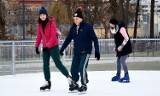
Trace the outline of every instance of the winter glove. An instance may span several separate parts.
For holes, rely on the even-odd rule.
[[[60,55],[63,56],[64,55],[63,52],[64,50],[61,49],[60,51]]]
[[[100,60],[100,54],[99,53],[95,53],[95,58],[97,58],[97,60]]]
[[[49,48],[48,47],[44,47],[43,49],[43,53],[44,52],[48,51]]]
[[[35,52],[36,50],[36,54],[40,54],[38,47],[37,46]]]

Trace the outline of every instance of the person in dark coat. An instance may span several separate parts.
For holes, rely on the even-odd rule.
[[[126,62],[126,60],[128,56],[132,51],[131,42],[130,43],[130,38],[126,30],[124,22],[121,21],[114,18],[112,18],[112,20],[111,18],[109,22],[110,24],[110,32],[114,35],[115,47],[116,54],[117,58],[117,72],[116,77],[115,75],[112,79],[112,81],[127,82],[130,82],[130,79],[128,69]],[[121,66],[123,67],[124,71],[124,76],[122,79],[120,75],[121,73]]]
[[[87,83],[89,82],[87,74],[87,68],[89,60],[92,50],[92,42],[94,42],[95,52],[95,59],[96,57],[98,61],[100,59],[100,55],[99,48],[98,40],[92,26],[91,26],[83,20],[82,9],[83,8],[79,7],[74,14],[73,17],[74,22],[70,29],[69,33],[64,42],[60,50],[60,54],[63,55],[63,52],[70,42],[73,40],[74,44],[74,49],[73,47],[74,53],[74,55],[72,60],[71,69],[72,80],[74,81],[70,87],[69,90],[71,91],[78,90],[79,92],[83,92],[87,90]],[[78,83],[77,85],[77,81],[79,80],[79,74],[80,72],[81,82],[81,87],[79,87]]]

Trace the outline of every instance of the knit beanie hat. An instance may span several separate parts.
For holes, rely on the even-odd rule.
[[[79,7],[74,14],[73,17],[78,17],[82,19],[83,19],[82,8],[83,7]]]
[[[114,18],[110,19],[109,23],[113,24],[114,25],[115,25],[119,22],[115,19]]]
[[[41,7],[40,12],[39,10],[39,15],[42,14],[46,14],[44,15],[48,16],[47,9],[46,11],[45,7]]]

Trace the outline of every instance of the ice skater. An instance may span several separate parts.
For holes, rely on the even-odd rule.
[[[60,56],[58,42],[58,38],[57,34],[56,23],[54,17],[49,17],[46,9],[44,8],[46,7],[42,7],[39,12],[38,26],[38,30],[37,34],[36,43],[35,48],[36,46],[36,50],[35,50],[37,54],[40,54],[40,52],[38,48],[41,42],[42,39],[43,51],[43,69],[45,81],[45,84],[39,88],[41,89],[39,90],[44,90],[49,89],[51,88],[50,73],[50,58],[51,56],[56,66],[60,71],[68,80],[69,84],[71,84],[71,79],[69,75],[69,73],[65,66],[64,66],[60,60]]]
[[[66,38],[60,50],[60,54],[63,55],[63,52],[68,45],[73,39],[74,43],[74,47],[73,49],[74,51],[74,55],[72,60],[71,69],[72,80],[73,80],[72,84],[69,89],[71,91],[78,90],[80,92],[86,92],[87,90],[87,83],[89,82],[87,74],[87,70],[88,64],[92,49],[92,42],[94,42],[95,52],[95,59],[96,57],[98,61],[100,59],[100,55],[99,48],[98,40],[92,26],[91,26],[88,24],[83,20],[82,9],[83,8],[79,7],[74,14],[73,17],[74,22],[70,29],[70,30],[67,37]],[[79,79],[79,74],[80,72],[81,82],[81,87],[79,87],[78,83],[77,83]]]
[[[112,18],[112,20],[111,18],[109,22],[110,24],[110,31],[114,36],[115,46],[115,50],[113,51],[116,51],[117,61],[117,70],[116,77],[115,75],[112,79],[112,81],[127,82],[130,82],[130,79],[128,69],[126,62],[126,60],[128,56],[132,51],[131,42],[130,43],[130,38],[126,30],[124,23],[122,21],[118,21],[117,19]],[[121,78],[121,66],[123,67],[124,71],[124,76],[125,77]]]

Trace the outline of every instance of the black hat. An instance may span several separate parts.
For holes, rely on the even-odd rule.
[[[114,25],[115,25],[119,22],[115,19],[114,18],[110,19],[109,23],[113,24]]]
[[[45,7],[41,7],[40,12],[39,10],[39,15],[42,14],[46,14],[44,15],[48,16],[47,9],[46,11]]]
[[[79,7],[74,14],[73,17],[78,17],[82,19],[83,19],[82,9],[83,8]]]

